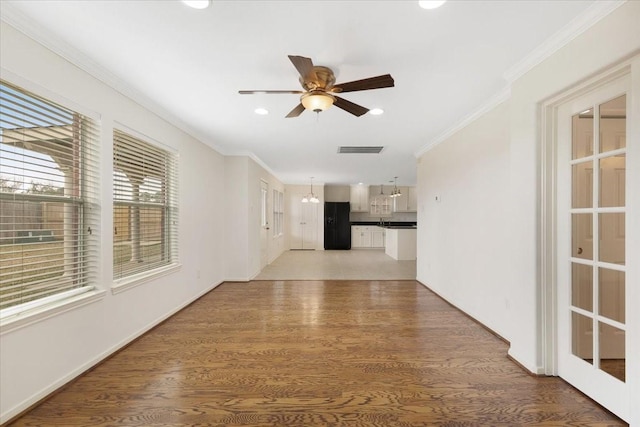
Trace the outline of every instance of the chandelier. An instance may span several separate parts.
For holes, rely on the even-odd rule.
[[[396,184],[397,182],[397,177],[398,176],[394,177],[394,182],[393,180],[394,185],[393,189],[390,195],[390,197],[394,198],[398,197],[402,195],[401,191],[398,189]]]
[[[313,192],[313,186],[312,182],[314,178],[315,177],[310,177],[311,184],[310,185],[310,193],[303,197],[301,201],[303,203],[310,203],[308,202],[315,203],[319,203],[319,200]]]

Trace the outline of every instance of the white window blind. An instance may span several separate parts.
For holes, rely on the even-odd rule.
[[[28,92],[4,81],[0,82],[0,317],[46,302],[51,302],[92,289],[97,281],[98,243],[99,206],[98,199],[98,167],[97,124],[90,118]]]
[[[113,195],[114,207],[113,218],[114,224],[113,235],[114,239],[113,256],[114,279],[120,279],[143,273],[177,263],[178,250],[177,221],[177,156],[173,153],[119,130],[114,130],[113,165]]]

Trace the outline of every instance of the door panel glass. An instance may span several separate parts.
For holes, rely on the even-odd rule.
[[[599,258],[600,261],[624,265],[625,261],[625,213],[599,213],[599,235],[600,233]]]
[[[589,213],[587,214],[572,214],[572,257],[585,259],[589,260],[593,260],[593,214]]]
[[[600,105],[600,133],[601,137],[600,144],[600,151],[601,153],[626,147],[626,95],[624,95]]]
[[[599,322],[599,327],[600,341],[599,345],[600,363],[600,369],[609,374],[624,382],[626,377],[625,372],[625,367],[626,363],[625,356],[625,331],[615,327]]]
[[[622,155],[604,158],[599,161],[600,165],[600,176],[599,207],[625,207],[625,187],[626,158],[623,153]]]
[[[580,163],[572,165],[572,208],[587,208],[593,206],[593,163],[589,160],[588,162]]]
[[[625,272],[601,268],[599,270],[599,314],[613,320],[617,321],[621,323],[625,323]]]
[[[589,311],[593,311],[593,268],[587,265],[572,263],[572,289],[571,304],[576,307]]]
[[[571,315],[572,317],[571,321],[572,325],[572,354],[590,363],[593,363],[593,319],[578,313],[572,311]]]
[[[572,121],[572,159],[576,159],[586,157],[593,154],[593,107],[573,116]]]

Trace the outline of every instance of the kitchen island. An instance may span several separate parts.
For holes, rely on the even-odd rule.
[[[417,255],[416,246],[417,248],[417,228],[414,226],[385,226],[385,253],[389,256],[397,260],[415,260]]]

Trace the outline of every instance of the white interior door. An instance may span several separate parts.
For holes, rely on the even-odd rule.
[[[318,210],[319,204],[307,202],[303,204],[301,201],[305,194],[298,195],[293,195],[290,204],[290,249],[295,250],[309,250],[316,249],[318,237]]]
[[[302,203],[303,221],[304,223],[302,231],[302,249],[316,249],[317,242],[318,216],[318,208],[319,204],[315,203]]]
[[[625,220],[634,213],[626,206],[625,191],[640,191],[639,184],[626,181],[626,139],[629,80],[625,77],[559,106],[557,120],[557,230],[558,372],[561,377],[622,418],[627,418],[629,413],[629,393],[626,377],[626,362],[629,358],[624,346],[627,329],[625,318],[626,291],[625,277],[629,255],[625,253]]]

